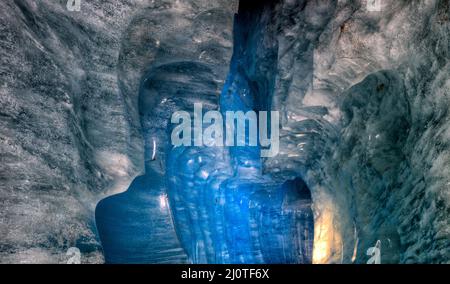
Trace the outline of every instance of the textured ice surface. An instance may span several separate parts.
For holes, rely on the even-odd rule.
[[[211,64],[212,77],[219,86],[226,76],[231,53],[231,38],[234,1],[224,0],[201,0],[179,1],[166,0],[144,1],[112,0],[108,1],[81,1],[81,12],[69,12],[66,8],[67,0],[9,0],[0,2],[0,52],[1,56],[0,85],[0,204],[0,262],[65,263],[67,248],[75,246],[81,249],[81,263],[103,263],[102,249],[95,231],[94,212],[95,204],[104,197],[126,190],[133,178],[144,171],[144,146],[140,129],[138,98],[140,80],[148,68],[171,61],[194,61]]]
[[[449,184],[447,135],[448,131],[449,65],[450,52],[449,1],[382,1],[381,12],[368,11],[366,1],[300,1],[303,5],[297,5],[296,1],[284,1],[278,5],[272,24],[281,28],[275,32],[279,45],[278,73],[273,104],[282,108],[284,115],[280,155],[265,162],[265,170],[283,179],[299,175],[305,180],[312,192],[315,221],[314,262],[353,263],[367,262],[366,250],[381,240],[381,263],[449,262],[450,257],[448,203]]]
[[[136,264],[155,263],[187,263],[187,257],[180,245],[174,231],[165,186],[164,177],[155,172],[147,171],[146,175],[136,178],[126,192],[103,199],[96,207],[96,224],[100,236],[106,263],[132,263]]]
[[[310,263],[312,259],[313,221],[309,191],[305,184],[300,181],[283,184],[277,183],[268,176],[263,175],[260,154],[260,147],[249,147],[247,139],[246,146],[220,147],[168,147],[166,176],[168,180],[168,194],[177,234],[191,262],[196,263]],[[252,67],[255,63],[257,49],[264,37],[258,37],[267,24],[263,18],[269,9],[270,5],[253,6],[241,5],[234,25],[234,52],[228,77],[219,99],[219,110],[224,116],[226,111],[268,110],[267,97],[272,91],[268,82],[271,78],[261,77],[259,81],[248,81],[246,70]],[[267,62],[270,73],[273,68],[276,62]],[[188,97],[199,96],[198,91],[190,96],[188,88]],[[186,109],[190,109],[190,105],[180,105]],[[190,73],[201,71],[191,68]],[[258,85],[265,86],[258,89]]]
[[[167,161],[168,194],[178,236],[192,263],[310,263],[312,259],[313,219],[309,190],[304,183],[288,183],[282,186],[267,176],[263,176],[258,147],[188,147],[180,146],[169,150]],[[221,96],[231,96],[235,99],[225,100],[228,104],[220,110],[233,109],[240,109],[241,104],[233,101],[241,102],[238,93],[243,90],[238,85],[234,92],[229,92],[230,83],[234,81],[236,74],[231,73]]]
[[[420,263],[449,261],[450,148],[449,105],[450,12],[448,0],[410,1],[382,0],[381,12],[368,12],[365,0],[283,1],[275,3],[261,19],[265,28],[251,34],[261,39],[260,44],[246,47],[255,55],[245,74],[251,89],[275,91],[257,98],[261,107],[269,105],[282,112],[281,152],[278,157],[264,161],[262,168],[280,183],[300,177],[306,182],[312,194],[314,217],[314,261],[322,263],[367,262],[366,250],[380,238],[382,262]],[[218,97],[227,72],[231,50],[231,28],[234,9],[229,0],[82,1],[81,12],[67,12],[65,0],[13,0],[0,2],[0,49],[2,66],[0,72],[0,152],[0,262],[65,262],[67,247],[78,246],[82,253],[82,262],[102,262],[101,248],[95,233],[93,206],[103,197],[123,190],[144,168],[144,145],[140,129],[138,104],[139,84],[146,71],[177,62],[199,62],[209,66]],[[157,105],[171,98],[167,93],[155,101]],[[391,131],[392,126],[401,127],[398,137]],[[161,165],[153,166],[162,175],[166,165]],[[206,100],[216,109],[217,103]]]

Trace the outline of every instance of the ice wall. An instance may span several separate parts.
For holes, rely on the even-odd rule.
[[[447,0],[407,1],[382,0],[380,11],[369,11],[366,0],[314,1],[278,0],[263,18],[264,27],[251,34],[262,40],[256,45],[248,46],[253,58],[245,70],[245,79],[253,90],[263,91],[273,89],[273,93],[246,100],[261,108],[269,105],[282,112],[281,151],[279,157],[262,161],[263,174],[270,174],[277,184],[300,177],[311,191],[314,213],[314,263],[367,262],[366,250],[381,239],[382,262],[420,263],[449,261],[449,122],[449,4]],[[178,72],[170,63],[194,61],[200,71],[206,64],[213,75],[201,77],[212,84],[215,96],[219,95],[227,73],[232,50],[231,29],[235,6],[228,0],[82,1],[81,12],[70,12],[65,8],[67,1],[15,1],[0,1],[0,49],[2,61],[0,95],[1,112],[0,215],[0,262],[66,262],[66,250],[74,245],[82,249],[82,262],[102,262],[103,258],[94,225],[93,209],[97,201],[107,195],[123,191],[135,176],[143,172],[145,155],[140,126],[138,97],[141,80],[149,68],[174,75]],[[152,167],[162,176],[165,166],[158,163]],[[159,97],[153,104],[159,105],[167,97]],[[207,100],[211,108],[218,108],[218,103]],[[155,136],[147,135],[150,144]]]
[[[126,192],[111,196],[100,201],[96,208],[96,226],[100,237],[106,264],[153,264],[187,263],[187,256],[179,243],[173,227],[166,191],[164,178],[156,172],[148,170],[145,175],[135,179]]]
[[[218,147],[189,147],[181,146],[168,149],[167,164],[168,193],[177,234],[191,262],[198,263],[310,263],[312,259],[313,220],[309,190],[301,180],[284,184],[275,182],[271,177],[263,174],[259,147],[251,147],[246,139],[246,146]],[[264,63],[267,68],[259,79],[249,80],[247,70],[254,68],[262,68],[255,53],[274,54],[274,50],[260,44],[266,39],[263,34],[268,25],[273,6],[268,2],[261,2],[255,5],[241,2],[234,26],[234,51],[229,74],[219,100],[219,109],[223,116],[229,111],[270,110],[270,98],[273,91],[273,78],[275,73],[276,59],[273,55],[272,60]]]
[[[212,77],[218,85],[223,84],[232,50],[232,23],[235,1],[223,0],[204,0],[174,1],[170,0],[140,1],[113,0],[109,1],[81,0],[81,12],[71,12],[66,9],[67,0],[9,0],[0,2],[0,50],[2,67],[0,73],[0,156],[0,197],[2,205],[0,211],[0,263],[65,263],[69,257],[65,255],[69,247],[79,247],[82,263],[102,263],[104,260],[94,221],[94,208],[98,201],[107,196],[125,191],[135,177],[144,173],[144,146],[139,117],[138,98],[141,79],[148,69],[172,61],[199,61],[205,64],[212,63]]]
[[[229,74],[219,99],[216,94],[220,84],[216,79],[218,69],[212,62],[195,60],[184,53],[184,60],[163,61],[150,67],[141,80],[139,91],[139,111],[145,145],[146,175],[137,178],[126,192],[106,198],[99,203],[96,210],[96,222],[107,263],[176,263],[188,261],[194,263],[310,263],[312,258],[313,220],[309,189],[301,179],[284,183],[276,182],[269,176],[263,174],[259,147],[244,146],[222,147],[173,147],[170,142],[171,131],[174,126],[168,122],[176,111],[187,111],[192,114],[194,103],[201,103],[204,111],[218,109],[224,116],[226,111],[269,110],[276,63],[274,46],[260,45],[265,39],[263,31],[268,25],[273,6],[268,2],[262,2],[257,5],[242,4],[235,21],[234,40],[234,51]],[[264,63],[267,69],[254,80],[249,80],[247,70],[260,69],[255,53],[271,54],[271,60]],[[180,35],[182,43],[186,38]]]
[[[129,189],[124,193],[109,197],[101,201],[97,207],[96,214],[97,225],[104,250],[106,262],[111,263],[185,263],[188,259],[176,236],[172,223],[173,217],[169,211],[168,195],[165,178],[167,177],[165,153],[170,142],[170,118],[175,111],[184,110],[192,110],[194,103],[203,103],[205,110],[217,107],[217,98],[225,76],[224,71],[229,59],[226,55],[231,53],[231,16],[225,12],[233,6],[223,10],[213,6],[198,13],[188,2],[175,5],[169,11],[165,10],[148,11],[135,17],[130,27],[125,49],[134,53],[124,52],[123,64],[129,67],[123,69],[126,83],[130,84],[126,88],[135,88],[139,96],[131,106],[137,107],[144,144],[145,174],[135,179]],[[131,71],[136,70],[134,64],[142,66],[143,75],[139,78]],[[189,17],[185,20],[175,21],[174,17]],[[164,27],[148,23],[165,23]],[[215,25],[206,25],[210,21],[215,21]],[[136,79],[134,86],[129,82]],[[185,15],[189,11],[197,13]]]
[[[284,114],[281,149],[285,150],[278,157],[265,161],[265,170],[281,177],[300,175],[305,180],[312,192],[315,221],[314,262],[364,263],[369,259],[365,251],[381,240],[381,263],[449,262],[448,185],[448,149],[447,145],[449,80],[449,1],[380,1],[379,9],[371,9],[367,1],[284,1],[275,8],[277,14],[271,24],[280,27],[275,33],[279,44],[278,69],[273,104],[281,106]]]

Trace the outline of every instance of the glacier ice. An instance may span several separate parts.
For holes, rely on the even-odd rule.
[[[92,213],[99,200],[125,190],[132,179],[146,171],[151,175],[138,178],[130,191],[117,196],[121,200],[135,200],[141,193],[134,185],[163,179],[170,162],[165,155],[178,159],[189,175],[184,177],[177,170],[173,186],[163,191],[158,187],[141,206],[155,205],[155,218],[165,225],[169,215],[156,209],[169,205],[183,218],[202,218],[213,204],[185,197],[180,181],[195,191],[202,192],[197,186],[210,186],[223,193],[223,198],[240,211],[239,198],[251,205],[247,214],[263,217],[260,223],[245,228],[241,219],[232,219],[227,211],[216,213],[237,225],[239,230],[224,231],[218,219],[195,223],[196,231],[173,243],[174,260],[204,262],[213,258],[214,251],[225,252],[231,248],[247,259],[261,260],[269,255],[273,260],[290,262],[293,257],[281,253],[284,240],[273,240],[258,229],[270,225],[268,215],[275,214],[274,220],[291,228],[296,227],[273,212],[289,213],[299,204],[286,188],[291,182],[305,183],[310,191],[314,224],[313,263],[367,263],[367,249],[381,241],[381,263],[444,263],[449,261],[449,187],[450,183],[449,122],[450,5],[448,0],[384,1],[380,11],[368,11],[365,0],[242,1],[240,17],[247,17],[247,28],[235,31],[235,37],[251,39],[238,46],[232,44],[232,27],[237,1],[227,0],[84,1],[80,12],[68,12],[64,1],[0,1],[0,52],[2,60],[0,95],[0,149],[2,160],[0,164],[0,263],[66,263],[68,247],[79,247],[83,263],[102,263],[103,255]],[[205,109],[216,110],[222,106],[218,98],[225,82],[233,47],[242,67],[229,73],[242,77],[233,81],[244,106],[255,110],[274,109],[281,113],[280,152],[277,157],[258,161],[250,150],[236,149],[215,152],[211,149],[172,149],[166,145],[168,113],[181,108],[189,111],[194,101],[203,103]],[[260,236],[258,246],[247,237],[241,247],[227,244],[241,230]],[[165,233],[172,236],[185,229],[180,222]],[[121,213],[135,208],[119,202]],[[309,250],[294,242],[293,247],[303,252]],[[235,190],[239,200],[224,193]],[[190,167],[206,161],[201,170]],[[154,140],[156,145],[156,160],[152,160]],[[240,185],[235,177],[248,176]],[[284,230],[274,226],[274,236]],[[149,101],[138,101],[144,92]],[[146,233],[156,229],[144,224]],[[295,222],[311,222],[307,216]],[[141,257],[141,261],[152,261],[152,257]],[[275,196],[274,200],[264,197],[267,193]],[[202,232],[223,232],[203,236]],[[261,208],[254,211],[255,199]],[[202,159],[189,161],[189,155]],[[233,262],[241,257],[232,254]],[[201,211],[190,210],[198,205]]]
[[[119,264],[130,263],[138,264],[153,263],[187,263],[187,256],[179,245],[173,226],[165,189],[163,177],[155,172],[147,171],[146,175],[138,177],[134,180],[126,192],[106,198],[99,202],[96,208],[96,226],[100,236],[106,262]]]
[[[162,142],[170,136],[173,126],[167,123],[172,110],[195,110],[194,103],[196,98],[213,106],[217,103],[212,96],[207,96],[206,90],[214,88],[208,66],[193,62],[178,62],[164,65],[146,73],[141,86],[140,106],[144,133],[147,137],[146,154],[147,171],[145,176],[137,178],[126,192],[101,201],[97,207],[97,223],[107,262],[184,262],[181,245],[190,263],[311,263],[314,229],[309,188],[300,178],[284,183],[277,182],[262,172],[261,147],[250,146],[248,136],[243,146],[215,147],[172,145]],[[261,110],[271,107],[258,98],[270,93],[269,89],[258,90],[250,87],[251,83],[243,71],[251,61],[252,54],[242,53],[243,46],[256,46],[258,40],[247,35],[248,27],[258,27],[247,12],[237,16],[235,27],[235,52],[231,62],[230,72],[223,88],[217,107],[225,117],[227,111],[249,111],[256,107]],[[154,151],[166,152],[164,175],[157,173],[154,169]],[[157,200],[162,194],[166,194],[172,215],[158,211]],[[194,129],[192,140],[195,141],[203,129]],[[167,182],[167,191],[161,189],[160,181],[165,178]],[[173,218],[174,229],[168,225]],[[174,98],[173,93],[181,94]]]
[[[314,225],[309,190],[301,179],[283,184],[278,183],[262,172],[261,147],[251,147],[247,138],[244,147],[237,146],[208,148],[200,147],[169,147],[167,161],[168,193],[177,234],[192,263],[311,263]],[[257,36],[265,26],[259,26],[260,14],[241,4],[240,11],[235,20],[234,52],[230,67],[230,71],[219,100],[219,110],[224,115],[229,111],[269,110],[270,105],[265,97],[272,92],[265,78],[258,82],[250,81],[245,70],[251,66],[255,57],[252,53],[261,41]],[[263,85],[263,89],[258,89],[258,84]]]

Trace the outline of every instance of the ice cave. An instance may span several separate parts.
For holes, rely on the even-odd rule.
[[[1,103],[0,170],[0,263],[66,263],[69,248],[77,248],[83,263],[138,264],[283,264],[450,263],[450,2],[446,0],[406,1],[384,0],[205,0],[80,1],[79,10],[68,9],[67,1],[10,0],[0,2]],[[192,115],[191,128],[178,137],[185,144],[173,145],[175,112]],[[243,122],[241,136],[238,119],[231,129],[226,118],[229,113],[265,113]],[[274,155],[261,155],[273,145]],[[232,138],[235,144],[217,143]]]

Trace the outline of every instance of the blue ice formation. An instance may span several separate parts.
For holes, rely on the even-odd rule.
[[[312,263],[313,219],[309,189],[301,179],[279,184],[263,173],[259,147],[249,146],[247,138],[246,146],[218,147],[209,148],[203,147],[179,147],[169,148],[167,155],[167,163],[168,195],[178,237],[191,262],[196,263]],[[220,97],[219,110],[225,118],[226,111],[235,111],[264,110],[261,97],[264,92],[258,92],[258,88],[251,88],[252,84],[244,70],[252,59],[256,44],[247,29],[256,27],[248,22],[251,18],[245,14],[237,17],[235,24],[235,47],[229,74]],[[264,94],[268,94],[271,90],[265,90]]]
[[[100,236],[106,263],[126,264],[165,263],[186,263],[188,258],[180,246],[174,231],[170,212],[167,202],[163,177],[150,169],[144,176],[138,177],[134,180],[127,191],[104,199],[98,203],[96,210],[96,226]]]
[[[192,110],[193,101],[205,101],[205,96],[215,87],[210,84],[208,67],[192,62],[180,62],[165,65],[148,74],[141,88],[140,101],[141,115],[146,143],[146,175],[136,179],[126,192],[101,201],[97,207],[96,214],[97,227],[108,263],[271,263],[312,263],[313,227],[310,190],[300,178],[282,183],[264,174],[259,146],[249,146],[246,139],[246,146],[217,147],[187,146],[174,147],[169,143],[164,145],[163,141],[170,137],[171,125],[156,122],[168,121],[173,110]],[[243,3],[235,20],[234,51],[229,73],[218,102],[218,110],[224,115],[226,111],[270,110],[270,99],[273,88],[274,60],[276,53],[269,49],[265,68],[257,68],[256,56],[267,56],[260,53],[264,24],[260,22],[262,10],[249,11]],[[152,141],[156,141],[158,153],[165,152],[161,171],[155,170],[157,161],[150,161]],[[162,101],[167,103],[166,109],[161,108]],[[208,95],[210,101],[216,98]],[[216,101],[209,105],[217,105]]]
[[[168,195],[178,237],[191,262],[196,263],[310,263],[312,254],[313,220],[309,190],[301,180],[290,181],[281,185],[262,173],[262,166],[259,147],[249,146],[246,140],[246,146],[218,147],[174,147],[168,151],[167,162]],[[223,114],[227,111],[247,111],[251,109],[241,99],[241,94],[250,92],[246,81],[236,68],[232,68],[220,98],[220,110]]]

